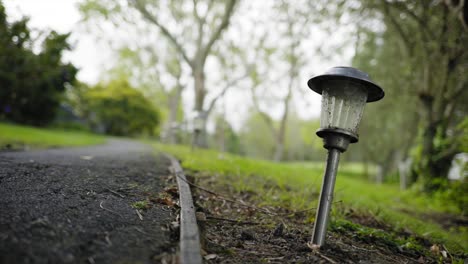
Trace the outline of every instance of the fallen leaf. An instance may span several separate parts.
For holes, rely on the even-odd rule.
[[[169,206],[174,206],[176,203],[169,197],[162,197],[164,198],[160,198],[150,199],[157,203]]]
[[[87,160],[92,160],[93,158],[93,156],[80,156],[80,159]]]
[[[180,223],[178,221],[175,221],[171,222],[171,227],[172,229],[176,229],[180,227]]]
[[[436,244],[435,244],[430,247],[430,251],[437,255],[441,254],[440,253],[440,247]]]
[[[203,257],[207,260],[215,259],[219,256],[215,254],[209,254]]]
[[[168,187],[164,189],[165,192],[173,196],[174,197],[178,197],[179,195],[178,188],[174,186],[172,187]]]

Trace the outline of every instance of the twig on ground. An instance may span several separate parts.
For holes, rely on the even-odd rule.
[[[106,234],[105,239],[108,244],[108,246],[112,246],[112,243],[110,239],[109,234],[107,231]]]
[[[210,220],[208,219],[223,221],[235,223],[241,225],[261,225],[261,223],[256,222],[240,221],[232,219],[223,218],[211,216],[206,216],[206,219]]]
[[[282,260],[286,257],[283,256],[281,257],[274,257],[266,258],[266,260],[271,261],[278,260]]]
[[[121,194],[116,191],[113,190],[109,188],[107,188],[105,189],[112,193],[122,198],[125,198],[125,196]]]
[[[103,205],[103,201],[101,201],[99,207],[100,205],[100,209],[101,208],[112,213],[117,215],[121,217],[123,217],[122,215],[114,211],[104,207]]]
[[[179,172],[174,172],[175,176],[184,181],[190,185],[197,188],[198,189],[199,189],[215,196],[222,196],[210,190],[206,189],[191,182],[185,179],[179,175]]]
[[[136,227],[134,227],[135,230],[142,234],[146,235],[147,233],[140,228]]]
[[[319,252],[318,251],[314,253],[326,260],[330,262],[331,263],[336,264],[337,262],[328,257],[327,257]]]
[[[317,208],[315,207],[313,208],[312,208],[296,211],[292,211],[287,213],[277,214],[274,215],[278,216],[285,216],[283,217],[293,216],[300,213],[316,210]]]
[[[255,206],[246,204],[243,200],[238,201],[234,200],[212,191],[191,182],[178,175],[178,172],[173,172],[175,175],[177,177],[189,184],[189,185],[194,187],[200,190],[210,194],[226,202],[226,201],[232,203],[261,212],[266,214],[271,215],[282,217],[286,217],[291,215],[295,215],[301,213],[316,210],[316,207],[303,210],[296,211],[292,211],[288,213],[281,214],[272,212],[269,210],[264,208],[260,208]],[[343,201],[337,201],[333,203],[340,203]]]
[[[310,241],[309,243],[308,241],[307,246],[313,251],[311,252],[326,260],[330,262],[331,263],[336,264],[337,262],[324,255],[320,253],[320,246],[315,244],[312,244]]]
[[[138,209],[135,209],[135,210],[137,214],[141,221],[142,219],[143,221],[143,216],[141,214]]]
[[[206,189],[191,182],[187,180],[182,177],[179,176],[177,172],[173,173],[179,178],[187,183],[192,186],[196,188],[206,192],[213,195],[214,196],[228,202],[238,204],[244,207],[253,209],[267,214],[272,215],[272,213],[265,209],[250,205],[245,204],[235,200],[230,199],[224,196],[207,189]]]
[[[448,250],[445,245],[442,244],[442,246],[447,253],[451,260],[453,260],[453,257]]]
[[[368,249],[355,246],[356,245],[351,245],[351,247],[364,251],[372,252],[376,252],[379,250]]]

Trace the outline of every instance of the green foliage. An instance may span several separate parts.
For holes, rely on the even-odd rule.
[[[0,148],[23,148],[27,147],[38,148],[64,146],[78,146],[100,144],[105,143],[105,137],[84,132],[69,131],[65,131],[57,129],[41,129],[32,127],[0,123]]]
[[[66,85],[74,81],[77,70],[73,65],[61,63],[63,51],[71,49],[68,43],[69,34],[59,34],[53,31],[47,34],[43,40],[40,52],[33,52],[32,47],[39,44],[31,38],[31,32],[26,18],[11,23],[7,22],[5,8],[0,1],[0,116],[0,120],[8,120],[20,123],[36,125],[45,125],[51,122],[54,118],[56,110],[59,104]]]
[[[458,145],[461,152],[468,152],[468,116],[465,116],[462,122],[460,122],[457,126],[455,131],[458,135],[456,138],[457,142],[455,143]]]
[[[112,135],[125,136],[139,135],[144,134],[149,135],[153,135],[160,121],[159,113],[149,100],[144,97],[140,92],[136,90],[125,80],[116,80],[104,85],[100,85],[86,90],[84,97],[85,99],[84,105],[85,112],[95,128],[102,125],[104,132]]]
[[[295,113],[290,113],[286,126],[287,126],[284,155],[283,160],[289,161],[300,160],[317,160],[323,157],[323,144],[322,139],[318,138],[315,134],[320,125],[318,119],[306,120],[301,120]],[[244,153],[248,156],[265,159],[273,159],[272,153],[275,151],[275,142],[270,129],[261,116],[262,115],[257,113],[249,116],[243,125],[239,135]],[[274,126],[279,126],[278,122],[274,122]]]
[[[90,131],[89,127],[84,124],[79,123],[75,122],[54,122],[50,127],[54,129],[58,129],[72,131],[79,131],[90,132]]]
[[[406,61],[401,59],[404,54],[400,47],[398,38],[392,32],[386,31],[382,33],[363,30],[360,34],[360,39],[353,62],[354,66],[368,73],[374,81],[380,85],[386,92],[385,98],[379,102],[366,105],[365,112],[359,130],[359,134],[362,139],[359,143],[350,147],[349,153],[365,161],[380,165],[386,177],[396,172],[396,164],[408,156],[409,148],[414,142],[415,134],[417,130],[417,113],[418,109],[417,98],[408,93],[413,84],[411,68]]]
[[[440,183],[440,187],[437,192],[433,194],[436,199],[449,201],[454,204],[458,207],[462,215],[468,216],[468,180],[464,178],[463,180],[451,182],[444,181]]]
[[[221,146],[221,151],[225,151],[230,153],[242,155],[243,153],[243,147],[241,144],[240,138],[230,125],[221,115],[216,118],[216,125],[214,134],[211,140],[214,140],[213,145]]]
[[[267,125],[263,120],[260,114],[252,114],[246,121],[243,125],[240,134],[242,141],[243,148],[246,154],[246,155],[257,158],[271,159],[274,148],[275,143],[272,134]]]
[[[378,143],[375,147],[380,155],[371,155],[371,157],[379,157],[384,161],[406,156],[409,146],[413,144],[421,145],[417,154],[413,159],[415,178],[419,175],[424,182],[426,191],[432,191],[437,187],[431,179],[446,177],[452,157],[458,152],[462,151],[460,140],[461,134],[454,132],[465,116],[468,110],[465,103],[468,97],[466,86],[468,80],[466,75],[468,54],[464,44],[467,40],[466,28],[462,24],[448,1],[443,1],[432,4],[425,1],[416,2],[412,1],[362,1],[362,8],[354,14],[362,19],[354,64],[370,72],[377,82],[383,86],[387,95],[383,102],[378,104],[377,111],[371,112],[373,117],[364,132],[369,136],[374,136],[382,139],[382,131],[387,132],[386,139],[371,141]],[[388,122],[380,122],[382,127],[373,128],[376,118]],[[370,27],[369,25],[380,23],[383,27]],[[415,129],[418,124],[419,130]]]

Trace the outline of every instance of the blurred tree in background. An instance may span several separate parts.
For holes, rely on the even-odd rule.
[[[71,48],[67,40],[70,34],[59,34],[53,31],[47,34],[39,35],[44,40],[40,43],[31,37],[31,32],[28,26],[28,19],[24,18],[8,24],[4,6],[0,0],[0,115],[0,119],[8,120],[13,122],[43,126],[49,123],[54,119],[56,111],[60,103],[66,85],[74,82],[77,69],[71,64],[62,63],[62,53]],[[36,51],[37,45],[41,48]]]
[[[412,163],[410,181],[421,183],[428,192],[445,186],[447,172],[455,154],[468,151],[466,137],[468,127],[467,50],[467,1],[378,1],[364,0],[270,1],[262,2],[234,0],[219,1],[199,0],[150,1],[146,0],[85,0],[79,6],[84,21],[99,40],[107,40],[108,46],[115,54],[104,67],[109,67],[100,78],[102,83],[90,89],[85,85],[70,86],[65,84],[73,81],[76,69],[60,62],[62,51],[68,49],[67,36],[54,33],[42,36],[43,44],[31,40],[26,20],[8,24],[3,13],[1,29],[0,65],[1,95],[1,118],[35,124],[45,124],[52,116],[66,86],[75,110],[105,132],[120,135],[152,134],[158,127],[163,142],[190,144],[193,130],[192,109],[202,114],[205,131],[197,144],[216,148],[222,151],[281,161],[308,160],[323,160],[322,141],[314,134],[320,123],[309,114],[318,108],[318,101],[310,100],[306,79],[327,69],[315,68],[325,60],[336,65],[349,63],[366,72],[386,91],[386,98],[379,103],[367,105],[359,132],[361,140],[344,155],[343,159],[377,166],[379,182],[396,179],[397,174],[406,175],[399,165]]]
[[[379,166],[379,175],[375,175],[377,182],[382,182],[384,177],[396,172],[399,163],[407,159],[411,148],[416,142],[418,119],[417,98],[409,92],[409,84],[413,83],[411,67],[406,60],[402,60],[398,54],[401,50],[397,39],[393,33],[387,31],[378,33],[361,29],[360,36],[356,46],[356,55],[353,60],[354,66],[365,71],[380,85],[386,90],[386,98],[379,103],[366,105],[366,110],[360,126],[360,136],[363,140],[354,146],[354,152],[359,154],[360,158],[366,163],[372,163]]]
[[[117,1],[105,1],[87,0],[79,7],[87,20],[102,18],[124,24],[132,24],[137,27],[138,16],[128,17],[128,8],[137,12],[154,30],[155,35],[160,33],[177,52],[180,57],[189,67],[193,78],[194,100],[194,109],[202,113],[204,124],[201,135],[201,139],[197,142],[202,146],[207,147],[206,132],[206,123],[209,113],[206,108],[211,103],[205,102],[208,91],[206,84],[205,68],[208,56],[212,54],[214,44],[220,39],[223,32],[227,29],[236,4],[236,0],[218,1],[176,1],[164,2],[139,0]],[[177,29],[172,29],[167,26],[171,23],[177,24]]]
[[[219,151],[226,152],[243,155],[244,151],[240,138],[229,123],[225,119],[223,115],[217,115],[215,119],[215,130],[212,137],[213,142],[214,141],[212,145],[219,146]]]
[[[284,149],[283,161],[289,161],[322,160],[324,153],[322,139],[317,137],[315,134],[320,125],[318,120],[301,120],[292,110],[286,124],[288,128],[285,137],[286,139]],[[244,123],[242,129],[239,133],[240,140],[242,144],[243,154],[254,157],[265,159],[272,159],[275,149],[275,140],[269,126],[259,112],[252,111],[252,113]],[[280,122],[271,121],[273,126],[279,126]]]
[[[365,131],[389,140],[366,140],[366,142],[388,142],[387,146],[373,147],[383,154],[382,161],[389,160],[398,152],[404,152],[399,156],[406,156],[411,142],[416,144],[413,153],[413,178],[422,180],[426,191],[439,189],[439,183],[445,181],[451,161],[455,154],[468,151],[460,141],[464,131],[460,125],[466,120],[468,95],[468,69],[466,43],[468,43],[468,30],[463,16],[463,1],[458,1],[460,6],[450,1],[433,2],[429,1],[362,1],[362,8],[356,9],[358,15],[365,18],[378,18],[383,26],[371,28],[365,22],[361,23],[360,36],[362,40],[354,64],[376,76],[376,81],[384,87],[388,96],[384,103],[375,106],[375,116],[370,112]],[[382,133],[370,132],[373,128],[368,125],[378,116],[386,121],[378,123],[383,127],[376,128]],[[413,136],[407,139],[405,134]],[[387,104],[391,102],[393,107]]]
[[[143,96],[143,94],[131,86],[128,81],[119,79],[111,81],[106,84],[99,84],[90,88],[84,85],[82,85],[76,90],[80,92],[74,95],[73,100],[75,109],[80,109],[79,114],[87,119],[93,130],[108,134],[119,136],[154,135],[159,124],[160,120],[159,112],[148,99]]]
[[[265,32],[265,35],[260,37],[258,45],[254,47],[260,55],[254,57],[255,61],[250,63],[252,69],[250,76],[252,82],[251,89],[251,93],[254,107],[262,119],[267,125],[274,140],[273,160],[278,161],[284,160],[288,120],[290,115],[292,99],[295,88],[299,87],[298,82],[300,68],[305,65],[304,51],[300,49],[301,40],[310,33],[309,26],[309,21],[310,15],[307,3],[297,1],[293,4],[286,1],[278,1],[274,7],[277,12],[275,14],[275,19],[271,19],[268,23],[276,23],[275,26],[278,30],[273,33],[280,36],[287,43],[281,47],[278,43],[267,45],[266,41],[270,32]],[[261,76],[257,68],[260,60],[264,62],[269,66],[276,62],[275,57],[287,64],[285,75],[288,81],[285,83],[286,93],[276,100],[280,102],[282,108],[280,118],[278,125],[276,125],[269,111],[263,110],[260,104],[258,96],[259,90],[265,94],[265,89],[271,89],[270,86],[283,85],[277,80],[273,80],[271,83],[264,79],[268,76],[268,72]]]
[[[109,72],[110,79],[126,78],[154,104],[159,110],[162,123],[161,132],[161,140],[170,144],[180,143],[180,139],[177,134],[183,120],[182,98],[182,94],[186,87],[182,80],[182,62],[180,57],[171,46],[166,47],[167,52],[156,53],[153,46],[147,46],[143,45],[140,47],[122,47],[117,51],[118,57],[117,63]],[[171,85],[164,85],[161,80],[162,75],[169,77]]]

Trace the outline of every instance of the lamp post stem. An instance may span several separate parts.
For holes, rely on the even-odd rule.
[[[330,148],[328,151],[327,161],[324,175],[318,208],[317,209],[315,222],[313,231],[312,240],[312,244],[320,246],[324,244],[330,209],[332,204],[334,188],[335,184],[336,176],[338,168],[340,153],[339,149],[334,148]]]

